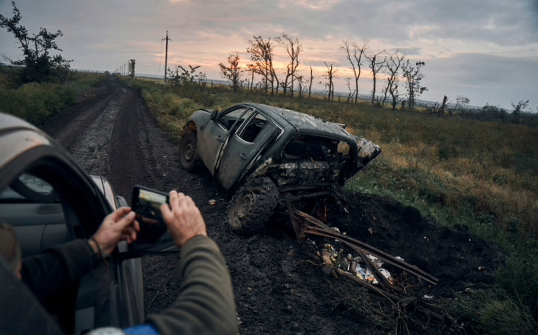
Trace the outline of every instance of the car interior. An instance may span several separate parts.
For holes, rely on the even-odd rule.
[[[79,238],[87,238],[101,222],[98,206],[89,193],[93,190],[81,185],[81,179],[67,167],[53,159],[45,159],[35,163],[0,191],[0,220],[12,226],[15,230],[23,258],[34,255],[50,247]],[[42,302],[45,307],[67,333],[81,333],[94,328],[101,317],[97,311],[97,306],[107,304],[111,296],[110,283],[114,275],[102,273],[99,269],[82,278],[78,286],[68,289],[49,301]],[[104,324],[110,324],[114,315],[108,313],[107,320],[100,320]]]
[[[252,117],[248,123],[241,131],[238,136],[245,141],[251,143],[255,142],[258,136],[261,132],[268,122],[266,118],[261,115],[262,114],[257,113],[254,117]]]
[[[24,173],[15,181],[0,192],[0,220],[12,226],[17,234],[19,244],[23,257],[34,255],[49,247],[69,241],[68,233],[63,208],[54,190],[50,184],[43,180],[31,174]]]
[[[219,123],[228,130],[233,133],[241,127],[245,120],[249,119],[248,124],[244,127],[241,130],[237,135],[243,140],[251,143],[255,142],[257,137],[268,122],[264,116],[257,112],[253,117],[252,115],[256,112],[252,109],[239,108],[223,115],[219,119]]]

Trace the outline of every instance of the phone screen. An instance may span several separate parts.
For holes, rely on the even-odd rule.
[[[146,218],[151,219],[163,220],[161,209],[161,205],[167,203],[167,196],[162,194],[157,193],[142,189],[139,189],[138,203],[136,207],[136,213]]]
[[[136,218],[140,225],[140,231],[138,234],[138,240],[146,240],[150,242],[154,241],[160,237],[166,230],[166,226],[164,223],[163,215],[161,211],[161,205],[169,203],[169,199],[167,194],[140,186],[135,186],[132,199],[132,209],[137,214]]]

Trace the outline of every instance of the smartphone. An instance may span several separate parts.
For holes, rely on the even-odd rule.
[[[151,242],[156,240],[167,230],[161,210],[161,205],[166,204],[170,205],[169,196],[167,193],[161,192],[144,186],[136,185],[133,189],[131,206],[133,211],[136,213],[136,219],[139,223],[140,227],[140,231],[138,234],[138,240],[144,240]]]

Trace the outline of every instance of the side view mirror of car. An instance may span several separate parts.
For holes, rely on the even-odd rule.
[[[168,194],[142,186],[138,185],[134,187],[132,197],[132,208],[136,215],[136,220],[139,222],[140,230],[137,235],[137,241],[132,243],[131,248],[135,253],[152,253],[177,252],[178,248],[175,245],[171,235],[168,231],[161,212],[161,204],[169,204],[169,199]]]
[[[216,109],[217,110],[212,110],[210,118],[211,120],[215,120],[217,116],[219,111]]]

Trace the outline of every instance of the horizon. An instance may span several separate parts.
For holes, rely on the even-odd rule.
[[[320,77],[325,62],[336,64],[338,71],[335,90],[347,94],[345,79],[352,76],[344,51],[339,49],[344,39],[361,44],[364,38],[369,39],[369,52],[400,49],[411,62],[424,61],[422,85],[430,90],[419,96],[419,100],[440,102],[445,94],[453,103],[459,95],[470,98],[469,105],[480,107],[489,104],[512,110],[511,103],[530,100],[529,111],[537,112],[537,1],[523,0],[508,4],[503,1],[479,0],[470,3],[466,1],[453,4],[435,3],[419,0],[392,1],[382,4],[374,4],[368,1],[336,0],[298,1],[280,0],[275,3],[259,3],[253,0],[245,5],[240,1],[194,3],[188,0],[162,0],[151,4],[141,1],[97,1],[89,3],[73,3],[66,0],[52,0],[45,3],[21,0],[16,2],[22,17],[21,23],[33,34],[43,27],[51,31],[61,30],[64,35],[56,40],[63,56],[74,60],[71,67],[112,72],[130,59],[136,59],[136,72],[160,76],[164,73],[165,31],[169,30],[169,67],[193,65],[212,79],[221,78],[218,63],[227,64],[228,54],[239,54],[242,67],[249,62],[248,40],[259,35],[265,38],[274,38],[285,32],[293,38],[298,38],[303,47],[300,57],[299,75],[306,74],[311,65],[315,74],[313,89],[323,90]],[[21,57],[15,38],[3,29],[0,33],[0,53],[15,59]],[[364,62],[359,83],[359,94],[368,95],[372,90],[370,70]],[[278,75],[282,77],[286,58],[282,47],[276,46],[274,50]],[[11,2],[0,0],[0,14],[11,18]],[[383,76],[377,76],[377,95],[383,86]],[[353,13],[366,13],[359,17]],[[402,98],[405,88],[400,88]]]

